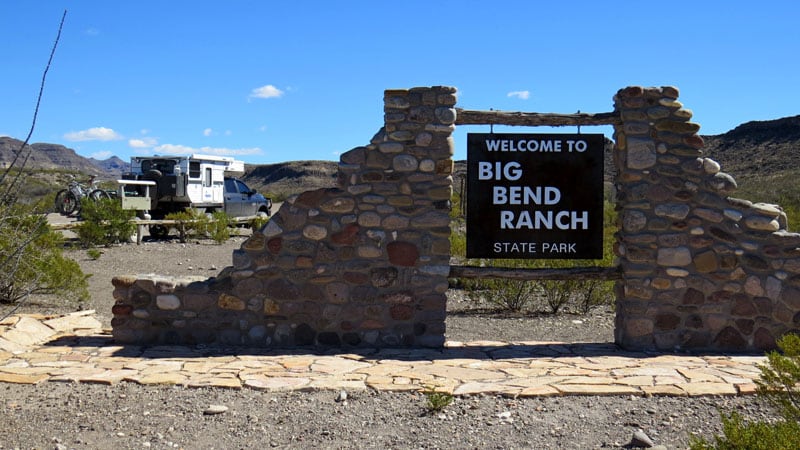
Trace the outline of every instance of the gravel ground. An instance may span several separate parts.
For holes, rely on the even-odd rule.
[[[754,419],[770,417],[770,411],[754,397],[707,397],[697,398],[606,396],[579,396],[517,399],[482,395],[457,398],[440,412],[430,412],[421,393],[348,392],[344,402],[337,391],[270,393],[248,389],[232,390],[142,386],[130,383],[111,386],[47,383],[34,386],[0,384],[0,412],[3,422],[0,432],[0,448],[75,449],[131,449],[156,448],[211,449],[252,448],[478,448],[584,449],[595,448],[630,448],[643,445],[632,440],[635,433],[642,432],[656,445],[665,448],[686,448],[692,433],[709,438],[721,432],[720,413],[736,411]],[[111,320],[111,277],[121,274],[153,273],[176,276],[193,275],[212,276],[231,262],[231,252],[242,244],[244,237],[238,237],[221,246],[208,242],[180,244],[176,241],[156,242],[107,248],[98,260],[91,260],[83,250],[68,252],[90,276],[91,300],[79,308],[96,310],[98,318],[107,326]],[[448,307],[447,332],[448,340],[537,340],[573,342],[609,342],[613,340],[613,312],[601,309],[586,315],[563,314],[556,316],[518,315],[487,312],[453,290]],[[77,309],[77,305],[64,305],[52,298],[37,298],[18,312],[64,313]],[[0,306],[0,318],[9,308]]]

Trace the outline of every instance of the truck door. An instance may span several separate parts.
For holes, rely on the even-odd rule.
[[[243,207],[247,199],[247,194],[244,194],[239,191],[239,187],[235,179],[229,178],[224,179],[225,195],[225,212],[232,217],[238,217],[243,215]]]

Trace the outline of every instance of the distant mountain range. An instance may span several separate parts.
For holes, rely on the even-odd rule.
[[[30,149],[31,153],[25,168],[43,170],[63,170],[80,172],[87,175],[97,175],[106,178],[113,178],[128,170],[129,164],[115,156],[104,160],[97,160],[93,158],[86,158],[79,155],[72,149],[59,144],[41,143],[27,145],[26,150]],[[24,142],[10,137],[0,137],[0,168],[8,167]]]
[[[722,170],[734,176],[737,181],[758,178],[772,177],[798,170],[797,159],[800,154],[800,115],[773,120],[747,122],[723,134],[703,136],[706,144],[703,153],[721,164]],[[337,173],[337,161],[291,161],[283,163],[263,165],[247,165],[244,179],[252,187],[268,193],[287,195],[318,187],[335,186]],[[62,169],[73,170],[88,175],[97,175],[103,179],[117,179],[130,165],[116,156],[102,161],[80,156],[74,150],[59,144],[36,143],[30,145],[32,152],[26,167],[36,169]],[[0,169],[7,167],[23,142],[9,137],[0,137]],[[456,162],[458,172],[465,169],[463,162]],[[611,167],[606,167],[608,178]]]

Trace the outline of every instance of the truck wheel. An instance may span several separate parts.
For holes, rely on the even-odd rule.
[[[150,225],[149,230],[150,236],[156,239],[163,239],[168,235],[169,229],[168,227],[161,225]]]

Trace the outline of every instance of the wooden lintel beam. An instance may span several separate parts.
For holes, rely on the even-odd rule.
[[[581,113],[569,114],[547,113],[488,111],[468,110],[457,108],[456,125],[499,125],[522,126],[574,126],[597,125],[612,125],[622,123],[619,114],[614,112],[596,113]]]
[[[449,278],[509,279],[520,280],[564,280],[577,279],[608,280],[617,280],[622,278],[622,271],[617,267],[580,267],[561,269],[531,269],[488,267],[460,266],[450,266]]]

